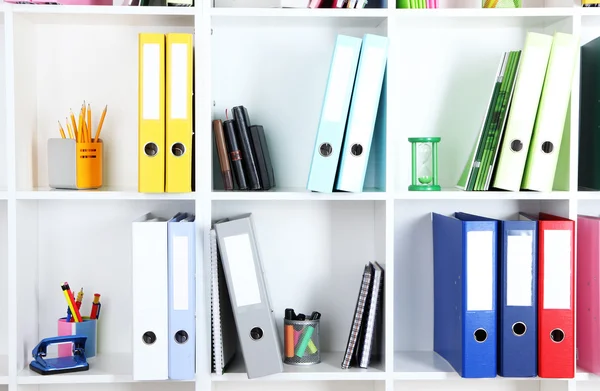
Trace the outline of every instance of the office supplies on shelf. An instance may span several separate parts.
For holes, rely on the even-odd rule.
[[[232,307],[221,261],[218,251],[216,230],[211,229],[210,234],[211,268],[211,323],[213,371],[218,375],[222,375],[225,369],[233,359],[236,354],[237,340],[237,334]]]
[[[599,156],[598,152],[600,149],[600,140],[597,136],[597,132],[600,127],[600,119],[597,114],[598,103],[600,100],[600,90],[598,87],[600,80],[597,70],[600,65],[600,37],[598,37],[581,46],[580,87],[580,97],[579,101],[580,107],[579,113],[580,117],[579,125],[578,166],[578,188],[581,190],[600,190],[600,168],[597,162]],[[597,4],[585,4],[588,6],[597,6]]]
[[[217,8],[233,7],[250,8],[306,8],[309,6],[310,0],[214,0],[214,7]]]
[[[342,148],[339,160],[339,171],[336,178],[335,189],[340,191],[359,192],[363,190],[365,176],[371,150],[371,146],[378,116],[379,106],[387,103],[383,87],[387,61],[388,37],[369,34],[363,36],[354,88],[352,94],[345,135],[343,139]],[[380,117],[379,126],[384,127],[385,119]]]
[[[70,322],[65,318],[58,319],[57,332],[58,336],[83,336],[87,337],[86,344],[86,358],[96,357],[97,345],[97,320],[86,317],[82,317],[81,322]],[[71,343],[58,344],[58,357],[63,357],[72,355],[74,350]]]
[[[139,91],[138,96],[138,191],[145,193],[161,193],[165,191],[165,159],[166,155],[165,142],[165,34],[141,33],[139,37],[138,84]]]
[[[488,190],[492,180],[500,143],[505,126],[506,119],[511,103],[517,71],[520,63],[521,51],[511,51],[503,53],[495,78],[485,115],[477,139],[457,185],[461,190],[476,191],[483,191]]]
[[[437,191],[441,190],[438,177],[438,169],[437,146],[441,139],[440,137],[419,137],[408,139],[411,144],[411,184],[408,189],[411,191]]]
[[[522,0],[482,0],[482,7],[485,8],[521,8],[522,4]]]
[[[250,128],[250,136],[256,158],[260,181],[262,190],[269,190],[275,187],[275,178],[265,134],[264,129],[262,125],[252,125]]]
[[[581,3],[583,7],[599,7],[600,5],[600,1],[596,0],[581,0]]]
[[[160,218],[148,213],[132,223],[132,296],[133,380],[166,380],[169,376],[169,326],[168,317],[169,313],[168,300],[168,247],[167,242],[168,232],[166,219]]]
[[[327,84],[324,95],[318,128],[315,139],[307,185],[307,190],[329,193],[333,192],[346,126],[346,122],[348,115],[362,43],[362,39],[338,34],[332,56]]]
[[[505,377],[537,377],[537,367],[538,363],[537,354],[537,318],[538,310],[537,295],[538,265],[537,261],[538,247],[538,231],[537,222],[522,220],[519,214],[519,219],[499,221],[499,255],[498,294],[500,298],[499,304],[498,357],[498,375]]]
[[[575,35],[556,32],[554,36],[535,123],[530,147],[521,185],[521,189],[540,191],[552,191],[553,185],[557,180],[556,173],[562,174],[565,178],[557,178],[562,182],[568,182],[568,171],[563,174],[557,169],[559,154],[562,145],[563,131],[569,105],[572,81],[579,48],[579,40]]]
[[[520,61],[505,131],[499,152],[496,172],[494,173],[493,187],[504,190],[519,191],[528,154],[534,125],[551,49],[553,38],[549,35],[532,32],[528,32],[526,38]]]
[[[195,216],[180,212],[167,222],[168,240],[167,244],[168,254],[169,344],[169,379],[178,380],[193,380],[195,375],[195,347],[196,343],[195,326],[196,300],[195,279],[196,273]]]
[[[227,151],[227,145],[225,138],[222,121],[215,119],[213,122],[213,132],[214,140],[218,156],[224,189],[227,190],[233,190],[233,177],[229,160],[229,155]]]
[[[72,109],[70,112],[66,122],[69,138],[74,139],[78,143],[96,143],[99,141],[99,137],[107,110],[107,106],[105,106],[102,117],[98,125],[95,136],[91,134],[93,129],[91,104],[86,104],[84,100],[79,113],[79,121],[76,122]],[[63,140],[67,138],[61,123],[58,121],[60,135]]]
[[[447,216],[432,212],[434,287],[434,350],[452,366],[462,378],[488,378],[495,377],[497,373],[497,305],[496,301],[497,273],[497,221],[456,212],[453,216]]]
[[[215,223],[214,228],[217,234],[219,253],[221,257],[234,314],[239,339],[246,366],[247,375],[250,379],[283,372],[281,346],[265,279],[262,262],[257,243],[252,215],[246,214],[228,220]]]
[[[284,318],[284,338],[285,352],[284,363],[292,365],[309,365],[321,363],[320,346],[320,313],[314,320],[312,316],[308,319],[302,320]]]
[[[600,325],[598,321],[600,314],[600,291],[599,286],[600,270],[600,217],[579,215],[577,219],[577,309],[576,317],[577,353],[577,367],[594,374],[600,375]]]
[[[166,155],[165,171],[166,175],[165,184],[165,191],[171,193],[184,193],[191,192],[192,176],[192,148],[193,122],[192,115],[193,83],[193,34],[179,33],[167,33],[166,38],[166,121],[165,129]]]
[[[423,9],[428,8],[426,9],[438,8],[437,0],[396,0],[396,8],[405,9]]]
[[[47,152],[48,180],[50,188],[59,189],[70,189],[74,190],[83,189],[97,189],[103,186],[103,142],[100,138],[97,142],[77,142],[72,138],[52,138],[47,140]]]
[[[82,318],[79,309],[76,304],[76,301],[70,288],[68,283],[64,282],[61,286],[64,295],[71,313],[74,322],[81,322]]]
[[[100,299],[101,295],[95,292],[90,316],[90,319],[98,319],[100,315],[101,306]]]
[[[60,336],[42,339],[35,347],[32,351],[33,360],[29,363],[29,368],[33,371],[42,375],[48,375],[83,371],[87,371],[89,367],[86,356],[86,343],[87,337],[83,336]],[[70,356],[54,358],[47,358],[47,350],[48,346],[63,343],[72,343],[74,353]]]
[[[575,365],[574,358],[574,250],[574,239],[575,221],[546,213],[541,213],[537,216],[523,215],[527,219],[538,222],[538,377],[543,378],[573,378]]]
[[[241,160],[249,190],[260,190],[262,187],[259,175],[257,157],[255,153],[250,134],[250,128],[251,124],[247,109],[243,106],[237,106],[232,109],[235,122],[235,128],[238,145],[242,155]]]
[[[357,345],[360,343],[359,339],[363,323],[363,319],[369,293],[371,290],[371,283],[373,276],[373,270],[370,264],[365,265],[360,288],[358,297],[352,321],[348,340],[341,367],[343,369],[348,369],[352,364],[353,366],[356,357],[355,353],[358,349]]]
[[[224,134],[230,158],[230,162],[237,186],[239,190],[248,190],[248,185],[242,162],[242,158],[238,141],[235,128],[235,121],[229,119],[226,110],[226,119],[223,123],[224,130]]]
[[[383,294],[384,284],[384,269],[376,262],[371,262],[370,265],[373,275],[373,280],[367,301],[365,311],[365,316],[362,333],[362,337],[358,348],[357,366],[361,368],[368,368],[375,348],[375,344],[382,334],[382,313],[381,309],[384,293]]]

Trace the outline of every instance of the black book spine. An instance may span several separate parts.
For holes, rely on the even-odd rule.
[[[263,126],[259,125],[252,125],[250,128],[252,139],[258,160],[260,178],[263,189],[268,190],[275,187],[274,173],[270,157]]]
[[[251,138],[249,128],[251,124],[246,108],[243,106],[237,106],[232,109],[236,126],[236,135],[240,150],[242,154],[242,163],[248,186],[250,190],[261,190],[261,185],[258,170],[257,158],[254,153],[254,149]]]
[[[227,120],[223,122],[224,134],[229,154],[232,170],[239,190],[247,190],[248,188],[242,164],[242,157],[238,145],[234,123],[234,120]]]

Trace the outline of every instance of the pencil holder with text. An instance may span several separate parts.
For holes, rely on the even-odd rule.
[[[83,322],[67,322],[66,318],[59,318],[58,323],[58,336],[72,336],[70,335],[86,336],[87,338],[85,345],[85,352],[86,358],[90,358],[96,356],[97,338],[97,319],[91,319],[88,317],[83,317]],[[58,345],[58,357],[72,356],[72,343],[63,343]]]
[[[77,143],[74,139],[64,138],[53,138],[48,140],[48,167],[49,187],[56,189],[96,189],[102,187],[103,177],[103,143],[101,139],[96,142]]]
[[[319,339],[320,333],[320,319],[314,320],[294,320],[284,319],[284,363],[294,365],[307,365],[316,364],[321,361],[320,352],[320,343]]]

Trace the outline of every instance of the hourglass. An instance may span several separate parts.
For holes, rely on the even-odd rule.
[[[441,189],[438,183],[437,150],[437,145],[441,139],[440,137],[420,137],[418,138],[408,138],[412,145],[412,174],[411,176],[412,182],[408,189],[411,191],[440,191]]]

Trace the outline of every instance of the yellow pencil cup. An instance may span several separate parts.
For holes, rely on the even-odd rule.
[[[73,139],[52,138],[48,140],[48,167],[49,187],[57,189],[96,189],[101,187],[103,182],[103,143],[100,138],[98,142],[88,143],[78,143]]]

